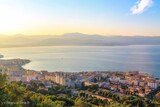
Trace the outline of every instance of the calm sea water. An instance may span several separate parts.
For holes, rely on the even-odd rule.
[[[154,75],[158,77],[160,77],[160,46],[96,46],[98,47],[92,46],[49,46],[47,47],[38,47],[6,48],[1,48],[0,51],[1,54],[4,55],[4,59],[19,58],[30,59],[32,62],[24,66],[24,68],[38,70],[47,70],[51,72],[54,71],[75,71],[73,72],[80,71],[100,71],[104,70],[119,71],[130,71],[136,70],[149,73]]]

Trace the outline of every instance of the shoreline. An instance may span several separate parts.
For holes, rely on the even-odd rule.
[[[14,58],[16,59],[2,59],[0,58],[1,61],[0,64],[1,65],[8,67],[12,66],[13,67],[14,66],[18,68],[18,69],[22,69],[26,72],[28,70],[32,70],[37,72],[46,71],[50,73],[60,72],[69,73],[79,73],[92,72],[90,73],[94,72],[105,73],[103,72],[108,73],[124,73],[129,72],[133,72],[136,70],[121,71],[119,71],[115,70],[117,71],[107,70],[99,70],[93,71],[95,70],[83,71],[68,71],[70,72],[66,71],[61,71],[57,70],[59,71],[55,70],[57,71],[51,71],[53,72],[46,70],[37,70],[24,68],[25,65],[30,63],[32,61],[28,59]],[[155,76],[151,74],[146,72],[138,71],[139,72],[143,74],[144,74],[155,77],[156,78],[160,78],[158,77],[156,77]],[[3,56],[2,58],[4,58]]]
[[[121,46],[119,47],[123,46],[121,47],[132,46],[160,46],[160,44],[158,45],[150,44],[152,45],[149,45],[145,44],[147,45],[139,44],[135,45],[137,44],[133,45],[47,45],[33,46],[10,46],[0,47],[3,48],[24,48],[22,47],[27,48],[34,47],[32,48],[37,47],[116,47],[119,46],[117,47]]]
[[[25,72],[28,70],[32,70],[37,72],[46,71],[52,73],[58,72],[71,73],[76,73],[91,72],[105,72],[113,73],[120,72],[118,73],[133,72],[138,70],[123,70],[125,71],[119,70],[121,71],[115,70],[99,70],[93,71],[95,70],[77,71],[65,71],[57,70],[53,71],[45,70],[41,69],[41,70],[30,69],[24,68],[25,65],[31,63],[31,60],[27,59],[16,58],[12,59],[5,59],[4,55],[1,55],[0,53],[0,62],[1,60],[0,64],[0,68],[1,70],[1,66],[5,66],[10,68],[11,66],[14,67],[15,67],[20,70],[21,73],[21,70]],[[146,75],[152,76],[156,78],[160,78],[160,77],[155,77],[157,76],[150,73],[141,71],[138,71],[139,72],[143,74],[148,74]],[[2,63],[5,62],[5,64]],[[12,71],[11,68],[10,71]],[[11,63],[14,62],[16,63]]]
[[[22,67],[24,66],[24,65],[31,62],[30,60],[26,59],[22,59],[18,58],[14,59],[1,59],[0,57],[0,69],[2,73],[11,74],[15,74],[13,73],[19,74],[17,73],[22,74],[26,72],[26,69]]]

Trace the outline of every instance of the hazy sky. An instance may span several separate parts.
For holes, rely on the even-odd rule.
[[[160,35],[160,0],[0,0],[0,34],[15,34],[20,33],[29,35],[46,34],[61,34],[66,33],[77,32],[89,34],[117,35],[155,35],[153,36]]]

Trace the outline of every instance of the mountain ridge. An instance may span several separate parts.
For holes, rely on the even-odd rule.
[[[22,34],[18,34],[13,36],[0,36],[0,47],[10,47],[35,46],[69,46],[67,45],[76,46],[110,46],[134,45],[160,45],[160,36],[123,36],[119,35],[115,36],[111,36],[107,35],[107,36],[95,34],[91,34],[93,35],[79,33],[75,32],[77,33],[68,33],[61,35],[46,35],[28,36],[28,35],[26,36]]]

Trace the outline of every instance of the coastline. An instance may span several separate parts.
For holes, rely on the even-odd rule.
[[[49,73],[60,71],[58,70],[50,71],[43,69],[38,70],[34,69],[26,68],[24,67],[25,65],[30,63],[32,61],[29,59],[23,59],[19,58],[9,59],[5,59],[4,55],[1,55],[0,53],[0,69],[4,67],[5,65],[5,68],[9,68],[9,71],[13,71],[14,72],[15,70],[15,68],[18,72],[22,72],[24,73],[28,70],[32,70],[38,72],[42,71],[46,71],[51,72]],[[125,72],[136,71],[134,70],[92,70],[76,71],[67,71],[63,70],[62,72],[71,73],[75,73],[90,72],[114,72],[112,73],[117,72]],[[141,73],[146,74],[152,76],[156,78],[160,78],[160,77],[156,77],[158,76],[152,74],[152,73],[145,72],[137,70],[138,71]],[[13,68],[14,70],[12,70]]]
[[[20,69],[24,69],[25,71],[29,70],[33,70],[38,72],[38,70],[31,69],[27,69],[23,67],[25,65],[31,62],[31,60],[27,59],[16,58],[14,59],[0,59],[1,60],[0,65],[2,65],[8,67],[12,66],[13,67],[14,66],[19,68]],[[71,72],[73,71],[69,72],[66,72],[67,73],[75,73],[90,72],[110,72],[114,73],[119,72],[123,73],[126,72],[131,72],[129,71],[115,71],[107,70],[103,71],[99,70],[100,71],[81,71]],[[146,74],[151,75],[151,74],[139,71],[140,72]],[[2,55],[0,55],[1,57],[0,58],[4,58],[4,56]],[[59,71],[61,72],[65,72],[65,71]],[[52,72],[56,72],[58,71],[54,71]],[[42,69],[41,71],[43,71]],[[51,71],[50,73],[52,73]]]
[[[42,71],[46,71],[51,73],[57,72],[56,70],[51,72],[47,70],[40,70],[30,69],[24,68],[25,65],[30,63],[32,61],[28,59],[14,58],[16,59],[5,59],[3,55],[0,55],[0,69],[2,69],[5,65],[5,69],[6,68],[10,69],[8,70],[12,72],[12,68],[16,69],[15,68],[17,69],[15,70],[20,70],[17,72],[26,72],[28,70],[32,70],[38,72]],[[65,71],[58,71],[58,72],[62,72],[69,73],[75,73],[90,72],[104,72],[108,73],[106,72],[115,73],[117,72],[122,73],[129,72],[133,72],[134,70],[125,71],[121,71],[107,70],[102,70],[104,71],[100,70],[94,70],[96,71],[92,70],[94,71],[74,71],[76,72],[70,71],[71,72]],[[151,74],[147,72],[137,71],[139,72],[143,74],[144,74],[158,78],[160,77],[155,77],[157,76]],[[13,71],[14,73],[14,70]]]
[[[103,70],[100,70],[96,71],[98,70],[93,71],[95,70],[91,71],[74,71],[76,72],[70,71],[71,72],[63,71],[53,71],[51,72],[47,70],[41,70],[27,69],[22,66],[26,66],[24,65],[28,64],[32,61],[28,59],[24,59],[16,58],[14,59],[0,59],[1,60],[0,63],[0,70],[2,65],[3,66],[4,66],[9,69],[9,73],[11,71],[12,73],[12,70],[10,69],[14,68],[13,71],[14,72],[15,67],[17,71],[18,69],[19,71],[17,72],[22,72],[24,73],[29,70],[34,71],[38,72],[37,73],[42,71],[46,71],[50,73],[60,72],[69,73],[67,74],[78,73],[76,74],[81,73],[89,72],[91,73],[95,72],[104,73],[122,73],[131,72],[136,72],[134,71],[135,70],[125,71],[119,71],[105,70],[101,71]],[[155,77],[156,78],[160,78],[158,77],[157,77],[151,74],[146,72],[136,71],[137,72],[140,72],[142,74]],[[1,57],[4,58],[4,57],[5,56]]]

